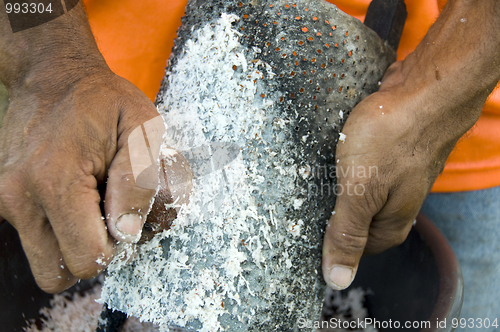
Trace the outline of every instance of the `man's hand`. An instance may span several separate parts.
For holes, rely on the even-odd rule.
[[[337,144],[337,175],[339,188],[344,188],[343,194],[338,195],[334,213],[327,226],[323,251],[325,280],[331,279],[331,286],[338,289],[346,288],[351,282],[360,259],[363,253],[378,253],[403,242],[409,232],[421,206],[434,181],[444,165],[445,160],[453,145],[449,143],[442,146],[439,139],[441,123],[435,119],[427,118],[410,98],[403,98],[396,88],[400,80],[400,71],[401,63],[396,63],[390,69],[379,92],[373,94],[361,102],[352,112],[343,129],[346,139]]]
[[[136,184],[129,154],[128,137],[132,131],[158,115],[155,107],[143,93],[130,83],[112,73],[106,65],[94,42],[82,6],[78,5],[66,15],[40,26],[13,34],[9,29],[4,16],[0,17],[0,77],[10,93],[10,103],[0,131],[0,216],[9,221],[17,230],[37,283],[45,291],[54,293],[64,290],[80,279],[90,278],[100,273],[114,254],[116,240],[130,242],[137,241],[156,189],[145,189]],[[98,184],[106,184],[104,217],[100,208],[101,197],[97,189]]]
[[[344,289],[350,285],[356,273],[360,258],[365,253],[378,253],[403,242],[409,232],[419,210],[453,147],[463,134],[474,125],[480,114],[482,106],[500,78],[500,41],[498,36],[500,3],[493,1],[478,2],[465,0],[450,0],[439,18],[416,50],[402,62],[394,63],[386,73],[379,92],[375,93],[364,100],[352,111],[343,129],[346,139],[337,143],[337,176],[339,187],[350,188],[338,196],[335,209],[327,227],[323,247],[323,274],[328,285],[335,289]]]

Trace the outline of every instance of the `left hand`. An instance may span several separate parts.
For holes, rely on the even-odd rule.
[[[394,63],[386,72],[379,91],[366,98],[353,109],[343,129],[346,140],[337,144],[337,182],[347,189],[351,184],[351,194],[345,190],[337,199],[335,213],[331,218],[325,234],[323,249],[323,274],[328,285],[335,289],[343,289],[350,285],[356,273],[360,258],[363,253],[377,253],[404,241],[421,206],[456,142],[474,125],[488,96],[500,80],[500,68],[491,64],[500,63],[500,36],[497,32],[500,25],[500,2],[495,0],[474,1],[464,0],[449,1],[416,49],[401,62]],[[346,172],[348,167],[354,167],[355,172]]]

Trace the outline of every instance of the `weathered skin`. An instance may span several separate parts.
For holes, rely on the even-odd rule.
[[[0,83],[0,127],[1,127],[9,102],[8,98],[8,94],[5,88],[1,82]]]
[[[361,100],[376,90],[385,70],[395,58],[395,53],[361,23],[324,1],[243,1],[199,0],[189,2],[157,101],[167,127],[165,143],[180,151],[192,151],[200,146],[212,146],[208,160],[184,153],[195,174],[192,197],[181,210],[169,231],[156,237],[148,244],[138,248],[138,256],[131,265],[125,266],[118,262],[111,264],[103,295],[103,300],[114,308],[164,326],[175,325],[202,331],[297,331],[300,317],[311,321],[320,317],[325,284],[321,272],[321,251],[325,225],[335,205],[335,174],[330,172],[335,163],[335,147],[341,128],[351,109]],[[240,147],[238,156],[225,159],[225,164],[214,168],[226,151],[222,143]],[[212,172],[202,172],[208,161],[212,166]]]

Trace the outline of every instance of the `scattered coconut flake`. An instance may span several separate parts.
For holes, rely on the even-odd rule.
[[[299,210],[303,203],[304,203],[305,199],[296,198],[298,199],[294,199],[293,203],[294,209]]]
[[[42,325],[40,330],[33,320],[28,327],[23,330],[26,332],[65,332],[72,331],[93,332],[97,328],[98,320],[103,306],[95,301],[100,296],[101,286],[97,285],[91,290],[82,295],[76,292],[72,295],[68,293],[56,294],[50,302],[50,307],[45,307],[40,310]]]
[[[324,323],[332,321],[336,322],[340,321],[347,322],[353,322],[351,326],[360,328],[346,329],[333,326],[318,329],[319,332],[379,332],[372,324],[364,324],[366,318],[369,317],[367,309],[363,305],[365,300],[365,296],[371,293],[360,288],[350,289],[347,294],[343,294],[341,291],[333,290],[328,287],[326,291],[325,303],[321,319],[323,324]],[[357,324],[361,321],[363,324]],[[328,324],[318,325],[323,326]]]

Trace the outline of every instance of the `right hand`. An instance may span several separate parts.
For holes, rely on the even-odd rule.
[[[80,279],[86,279],[96,276],[103,270],[114,254],[117,241],[133,242],[137,241],[156,190],[142,188],[135,183],[130,160],[128,145],[128,135],[135,129],[158,115],[155,107],[145,95],[128,81],[113,74],[108,68],[98,67],[93,70],[74,73],[79,78],[71,77],[76,83],[68,86],[65,80],[67,73],[62,73],[45,84],[30,82],[21,88],[9,91],[11,97],[9,107],[0,130],[0,216],[9,221],[17,230],[37,284],[46,292],[55,293],[65,290]],[[107,182],[103,216],[100,207],[101,198],[96,186]]]

